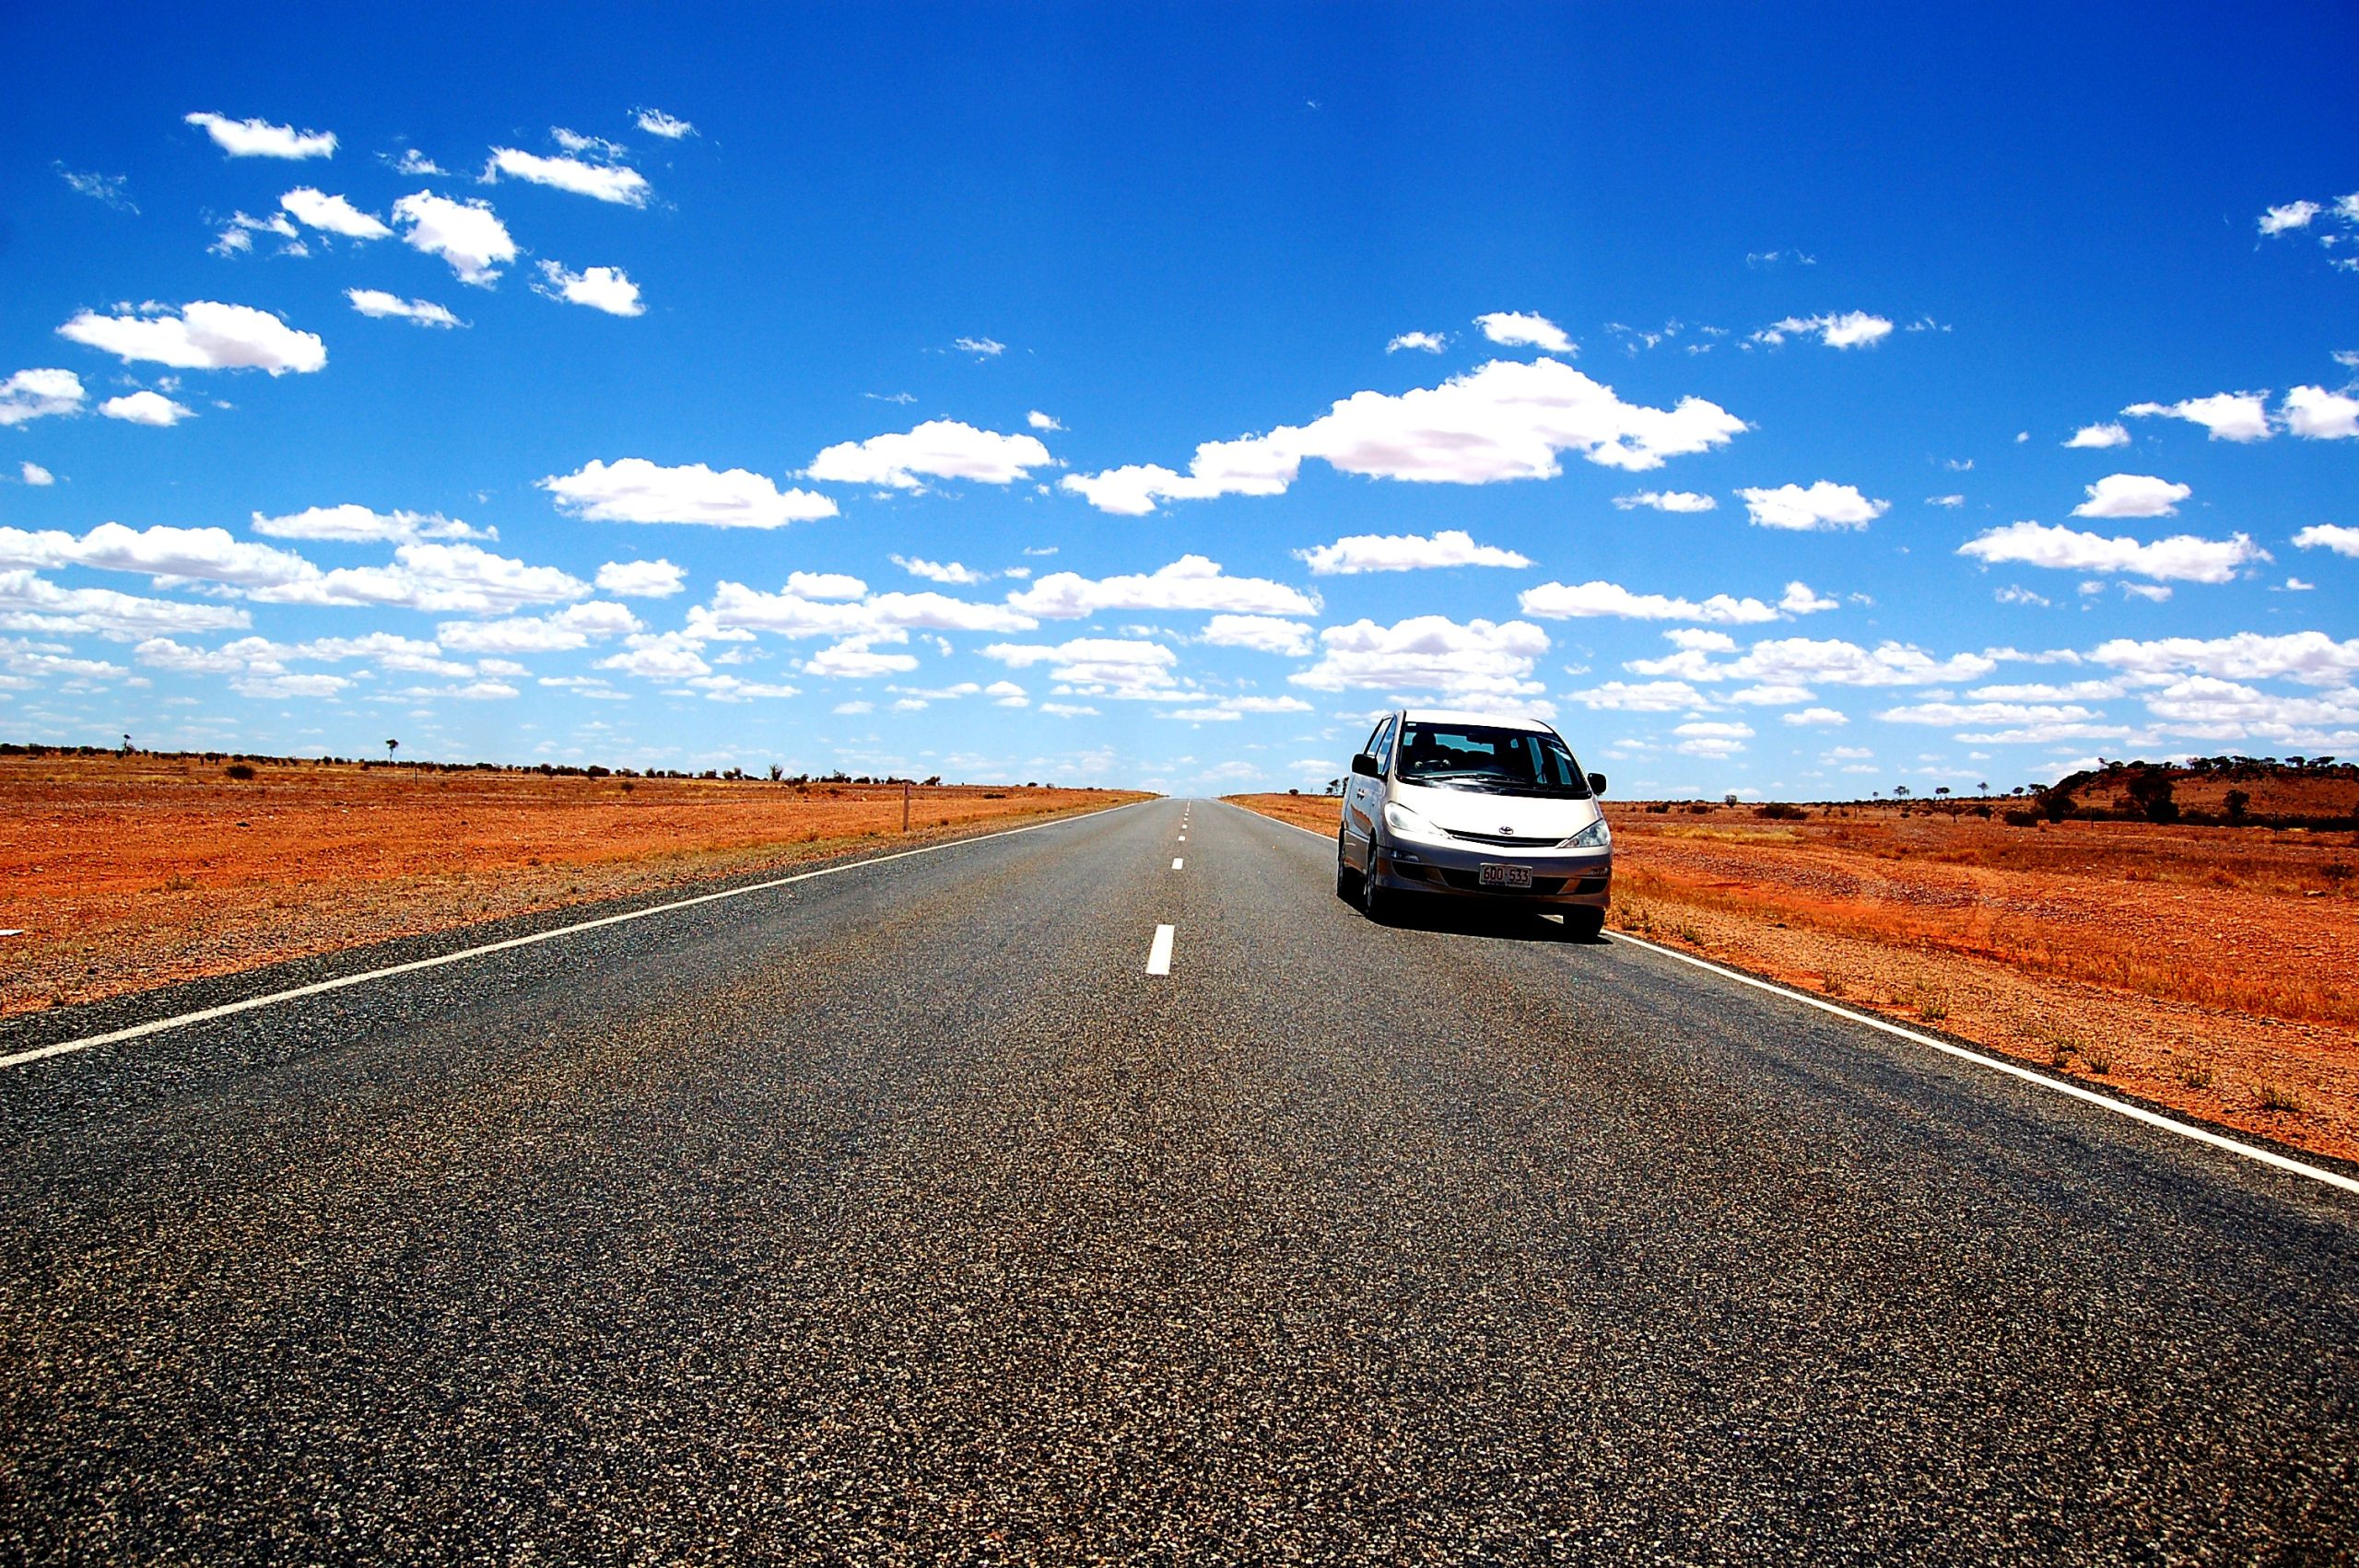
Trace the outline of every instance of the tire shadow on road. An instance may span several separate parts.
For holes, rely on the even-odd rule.
[[[1392,928],[1493,940],[1579,947],[1606,947],[1604,935],[1584,935],[1568,929],[1562,917],[1511,907],[1496,907],[1450,899],[1408,895],[1399,896],[1381,917],[1368,917],[1363,910],[1361,917]]]

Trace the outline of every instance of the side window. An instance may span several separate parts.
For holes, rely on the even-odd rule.
[[[1391,763],[1395,720],[1388,718],[1380,727],[1374,743],[1374,752],[1380,773],[1390,773]]]
[[[1389,719],[1379,723],[1371,731],[1370,735],[1361,749],[1366,753],[1372,755],[1376,754],[1386,729],[1391,720]]]

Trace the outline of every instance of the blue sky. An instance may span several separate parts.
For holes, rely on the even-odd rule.
[[[745,766],[1225,789],[1322,783],[1395,699],[1547,712],[1620,792],[1816,797],[2042,780],[2094,756],[2359,752],[2359,111],[2349,9],[1758,7],[704,7],[411,8],[376,23],[311,8],[206,14],[76,6],[18,18],[0,124],[0,731],[12,739],[323,753],[674,767]]]

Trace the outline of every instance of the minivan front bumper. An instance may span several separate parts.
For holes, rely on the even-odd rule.
[[[1612,850],[1569,852],[1552,850],[1536,853],[1473,845],[1437,845],[1423,841],[1408,843],[1386,839],[1374,846],[1370,870],[1379,888],[1558,908],[1577,907],[1605,908],[1610,899]],[[1480,885],[1480,868],[1486,863],[1528,866],[1533,875],[1530,891]]]

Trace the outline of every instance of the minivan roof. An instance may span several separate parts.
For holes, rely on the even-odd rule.
[[[1404,720],[1411,722],[1479,724],[1555,733],[1553,725],[1529,714],[1424,708],[1411,708],[1404,710]]]

